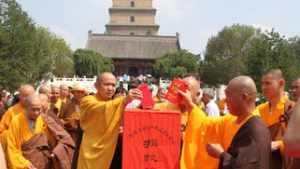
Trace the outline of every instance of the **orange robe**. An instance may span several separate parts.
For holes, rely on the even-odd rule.
[[[6,130],[8,129],[12,119],[13,119],[14,116],[20,113],[24,113],[25,112],[25,108],[20,104],[22,103],[17,103],[17,104],[11,107],[6,111],[1,120],[0,125],[0,135]]]
[[[283,115],[285,110],[285,104],[287,99],[288,98],[284,97],[280,99],[280,100],[272,111],[270,110],[270,106],[269,102],[267,102],[260,104],[257,108],[259,111],[260,115],[262,119],[268,127],[269,127],[274,124],[278,122],[281,115]],[[283,142],[282,140],[278,140],[278,141],[280,144],[280,150],[283,151],[284,145],[283,147]]]
[[[219,160],[209,156],[206,150],[206,145],[209,143],[216,143],[221,144],[225,151],[227,150],[230,145],[233,138],[239,129],[248,119],[248,118],[241,123],[236,123],[236,117],[231,115],[226,115],[222,117],[208,117],[202,110],[195,106],[191,112],[190,112],[187,124],[186,134],[184,139],[184,143],[182,153],[180,164],[182,169],[217,169]],[[255,115],[259,115],[256,109],[252,114]]]

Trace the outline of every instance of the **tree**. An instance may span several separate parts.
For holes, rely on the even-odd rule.
[[[172,77],[170,78],[176,77],[180,77],[184,76],[189,73],[197,73],[199,69],[199,57],[185,50],[181,50],[173,53],[168,53],[156,60],[154,66],[153,65],[155,75],[159,77]]]
[[[254,78],[254,79],[259,89],[260,87],[260,80],[263,74],[269,70],[278,68],[281,69],[287,82],[288,86],[291,81],[300,75],[300,69],[299,65],[300,63],[299,56],[297,53],[297,41],[288,40],[284,37],[280,36],[281,35],[273,30],[270,32],[268,32],[257,37],[251,42],[251,48],[249,51],[248,56],[246,61],[247,67],[247,74]]]
[[[99,74],[99,73],[107,71],[113,71],[114,69],[114,67],[111,59],[103,57],[102,55],[91,50],[89,50],[79,49],[75,51],[73,56],[74,60],[74,67],[76,74],[77,75],[81,77],[83,76],[92,77]]]
[[[32,21],[16,2],[12,0],[13,1],[5,1],[7,9],[4,13],[1,13],[1,29],[1,50],[0,54],[1,60],[1,72],[0,70],[1,78],[1,85],[7,87],[11,89],[16,89],[20,83],[24,83],[30,81],[31,77],[29,70],[32,72],[36,71],[35,67],[32,67],[33,58],[32,51],[33,45],[32,41],[34,37],[35,27]]]
[[[257,30],[251,26],[243,25],[236,24],[229,27],[224,27],[217,35],[210,38],[207,44],[203,62],[201,68],[201,76],[206,83],[210,85],[226,84],[230,79],[238,75],[242,74],[246,72],[246,66],[244,61],[246,57],[247,51],[251,46],[250,45],[251,40],[258,34],[260,34],[260,30]]]
[[[0,46],[1,44],[0,53],[0,86],[4,87],[12,91],[16,90],[22,83],[29,83],[34,84],[41,80],[44,74],[51,72],[58,75],[72,74],[73,65],[71,56],[71,51],[65,41],[55,35],[48,30],[37,26],[15,0],[3,0],[1,6],[0,19]],[[1,10],[4,5],[5,10]]]

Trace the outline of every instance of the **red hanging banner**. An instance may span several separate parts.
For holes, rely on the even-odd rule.
[[[166,111],[144,110],[127,110],[124,115],[124,122],[123,145],[123,169],[179,169],[180,149],[180,113],[173,111]]]

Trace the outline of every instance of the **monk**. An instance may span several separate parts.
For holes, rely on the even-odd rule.
[[[65,104],[70,98],[70,93],[69,86],[65,85],[66,84],[61,84],[60,87],[60,98],[63,104]]]
[[[11,121],[13,117],[14,116],[20,113],[24,113],[25,111],[25,98],[30,95],[34,93],[35,91],[34,87],[28,84],[20,86],[19,91],[19,102],[15,105],[9,108],[4,114],[1,120],[0,125],[0,135],[6,130],[8,129]]]
[[[297,101],[300,97],[300,78],[299,78],[295,80],[291,83],[291,91],[290,89],[291,95],[291,100],[297,102]]]
[[[42,110],[43,110],[41,115],[47,127],[46,133],[48,138],[52,157],[51,164],[51,169],[70,169],[71,167],[73,155],[75,147],[75,144],[71,136],[64,128],[64,126],[61,120],[53,113],[49,107],[49,100],[46,94],[40,94],[39,97],[41,101],[42,106]]]
[[[87,96],[82,99],[80,105],[81,112],[80,117],[80,125],[83,131],[83,136],[80,148],[77,169],[109,169],[116,145],[118,136],[121,119],[125,104],[127,102],[131,99],[137,98],[141,98],[142,94],[140,90],[134,89],[130,90],[127,97],[119,97],[113,100],[112,99],[113,95],[115,94],[117,81],[115,76],[111,73],[105,72],[99,75],[95,83],[95,87],[97,90],[96,96]]]
[[[13,106],[8,109],[4,114],[1,120],[0,125],[0,138],[2,146],[4,152],[6,152],[7,145],[6,142],[7,139],[6,138],[7,131],[14,116],[15,116],[21,113],[22,114],[26,113],[25,112],[25,99],[26,97],[35,93],[35,90],[33,86],[28,84],[26,84],[19,87],[19,102]]]
[[[259,111],[261,117],[270,130],[272,138],[272,144],[271,142],[272,152],[272,161],[271,161],[273,169],[278,168],[276,169],[286,168],[287,166],[291,167],[289,163],[290,160],[285,158],[283,154],[284,148],[282,138],[283,140],[283,134],[285,131],[288,120],[289,112],[292,108],[294,106],[294,102],[290,101],[288,97],[286,96],[284,91],[285,85],[285,81],[282,73],[280,69],[274,69],[269,71],[262,77],[261,84],[262,91],[263,95],[267,98],[267,102],[263,103],[257,107]]]
[[[46,138],[43,134],[46,128],[43,120],[40,115],[42,111],[42,105],[40,99],[38,95],[31,95],[26,98],[25,103],[25,112],[14,116],[7,134],[7,149],[9,165],[10,169],[32,169],[41,168],[46,169],[49,161],[46,157],[44,157],[42,152],[37,152],[33,154],[29,153],[32,151],[25,151],[29,149],[34,151],[39,149],[31,147],[41,146],[47,149],[48,145],[47,144],[48,142]],[[35,160],[41,160],[35,164],[34,166]]]
[[[300,156],[300,124],[300,99],[298,99],[298,100],[295,107],[289,122],[287,130],[285,134],[284,139],[285,151],[288,156],[297,157],[299,158]]]
[[[62,104],[62,100],[60,98],[60,88],[58,86],[54,85],[52,85],[51,88],[51,95],[50,100],[51,104],[50,107],[54,113],[58,116],[59,116],[61,110]]]
[[[85,95],[86,97],[87,92],[83,85],[79,85],[81,84],[78,84],[74,85],[71,91],[73,98],[69,100],[64,104],[63,104],[60,116],[58,117],[63,120],[65,129],[67,130],[72,137],[74,141],[76,141],[78,137],[78,133],[77,131],[79,126],[80,112],[80,108],[79,106],[80,102]]]
[[[219,164],[208,159],[203,152],[198,154],[197,153],[196,160],[198,164],[194,164],[191,168],[216,168],[223,169],[248,168],[269,169],[270,145],[270,136],[266,127],[260,119],[255,115],[259,113],[255,109],[256,88],[255,84],[251,78],[246,76],[239,76],[230,81],[226,90],[226,102],[232,115],[229,115],[214,118],[206,116],[193,102],[189,91],[186,93],[181,92],[188,108],[190,113],[186,133],[186,141],[201,140],[198,142],[194,141],[195,144],[199,144],[198,148],[203,148],[203,144],[206,144],[207,154],[219,160]],[[200,152],[204,150],[198,149]]]
[[[165,100],[164,102],[158,103],[155,104],[154,109],[163,110],[173,110],[182,112],[181,117],[181,130],[183,142],[180,164],[181,169],[187,169],[194,168],[196,163],[200,159],[196,159],[196,155],[197,155],[199,149],[201,149],[197,143],[199,139],[199,138],[191,140],[191,139],[186,137],[185,130],[187,123],[188,117],[188,113],[186,108],[183,103],[179,103],[176,105],[169,102]],[[193,99],[192,99],[195,105],[198,104],[198,99],[200,87],[200,81],[196,76],[190,75],[182,79],[188,84],[189,90],[190,91]],[[190,132],[189,136],[192,137],[197,134],[196,130],[193,130],[196,132]],[[195,124],[195,128],[197,128],[197,124]]]
[[[50,99],[51,92],[51,88],[47,85],[41,85],[38,91],[40,95],[41,94],[44,94],[48,96]]]

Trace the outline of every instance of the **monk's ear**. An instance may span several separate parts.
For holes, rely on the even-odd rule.
[[[279,81],[279,85],[282,87],[286,86],[285,85],[285,80],[284,79],[280,79]]]
[[[250,98],[251,100],[251,96],[247,93],[242,93],[242,100],[249,101]]]
[[[94,84],[94,87],[97,89],[99,85],[99,82],[97,80]]]

